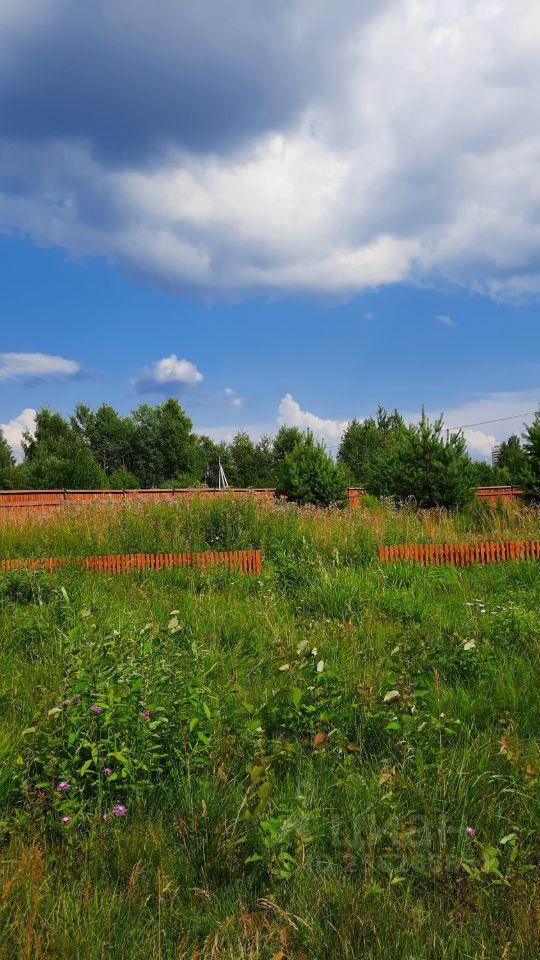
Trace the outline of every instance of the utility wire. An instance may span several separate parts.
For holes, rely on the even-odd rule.
[[[519,418],[524,417],[534,416],[534,412],[530,413],[525,413],[483,421],[473,423],[465,425],[452,427],[448,427],[447,430],[459,430],[466,429],[481,425],[485,425]]]

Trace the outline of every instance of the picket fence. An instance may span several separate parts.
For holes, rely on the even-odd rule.
[[[202,552],[149,554],[137,553],[67,558],[61,557],[42,559],[8,559],[0,561],[0,570],[5,572],[21,569],[44,569],[49,572],[71,565],[95,571],[117,574],[147,570],[159,570],[170,567],[187,566],[196,566],[205,568],[221,564],[244,573],[261,573],[261,555],[259,550],[243,550],[220,552],[206,551]]]
[[[385,545],[379,546],[379,558],[382,563],[406,561],[428,565],[450,564],[462,567],[468,567],[475,563],[485,564],[519,560],[540,559],[540,541],[499,541],[495,542],[481,542],[473,544],[443,544]]]

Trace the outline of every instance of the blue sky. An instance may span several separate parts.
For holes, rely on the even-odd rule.
[[[35,410],[46,403],[68,415],[77,401],[111,403],[124,413],[139,403],[177,395],[200,430],[224,438],[245,427],[254,437],[287,422],[311,428],[335,450],[346,421],[371,415],[379,403],[414,417],[422,405],[454,426],[531,413],[540,401],[539,309],[540,275],[540,60],[534,38],[535,3],[524,1],[520,23],[493,0],[438,0],[432,4],[340,2],[338,17],[320,0],[272,0],[263,8],[250,0],[231,0],[226,25],[214,0],[187,6],[163,0],[154,5],[98,0],[91,10],[67,0],[7,1],[0,11],[0,33],[7,41],[0,56],[0,422],[15,449]],[[522,417],[472,428],[466,434],[473,456],[487,457],[494,442],[522,429]]]

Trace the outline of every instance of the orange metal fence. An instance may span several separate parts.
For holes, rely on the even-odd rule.
[[[93,570],[114,574],[151,569],[160,570],[167,567],[186,566],[199,566],[204,568],[221,564],[244,573],[261,573],[261,556],[259,550],[243,550],[220,552],[207,551],[203,552],[148,554],[138,553],[68,558],[26,559],[10,559],[0,561],[0,570],[5,572],[21,569],[44,569],[49,572],[71,565]]]
[[[468,567],[476,563],[484,564],[526,559],[540,559],[540,541],[500,541],[496,542],[482,542],[474,544],[444,544],[384,545],[379,547],[379,558],[382,563],[407,561],[430,565],[450,564],[463,567]]]
[[[489,486],[477,487],[475,490],[475,497],[480,500],[486,501],[495,504],[499,501],[512,499],[523,496],[523,490],[515,486],[509,485],[501,486]],[[367,492],[364,488],[348,488],[347,495],[349,507],[360,505],[363,497]]]
[[[475,495],[477,499],[493,502],[499,500],[513,499],[517,497],[523,496],[524,491],[515,486],[509,485],[504,486],[487,486],[477,487],[475,491]]]
[[[273,502],[275,498],[275,490],[270,488],[228,488],[224,490],[209,488],[163,488],[159,489],[116,490],[28,490],[0,491],[0,519],[9,519],[31,513],[44,514],[65,505],[82,504],[90,502],[104,502],[123,503],[137,501],[151,502],[162,501],[190,501],[194,499],[214,499],[218,497],[226,497],[234,499],[253,499],[259,502]]]

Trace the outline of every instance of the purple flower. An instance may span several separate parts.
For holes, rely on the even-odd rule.
[[[65,826],[69,825],[72,821],[73,818],[70,816],[63,816],[60,821],[61,825]]]
[[[468,836],[473,838],[477,835],[475,829],[470,826],[467,826],[465,831]]]
[[[59,792],[63,792],[67,791],[70,787],[70,783],[68,781],[64,780],[62,781],[61,781],[57,784],[56,789]]]
[[[113,772],[114,772],[112,768],[108,767],[105,767],[102,772],[104,777],[108,777],[112,776]]]
[[[80,695],[76,695],[73,699],[73,703],[78,703],[81,701],[81,697]]]
[[[89,707],[89,711],[94,714],[100,714],[103,712],[103,708],[99,705],[92,705]]]
[[[62,702],[62,706],[65,708],[69,707],[71,706],[73,701],[69,699],[67,699]]]
[[[141,712],[141,717],[144,719],[148,719],[150,716],[150,711],[147,709],[143,709]]]
[[[127,807],[122,804],[114,804],[112,810],[114,816],[119,817],[125,816],[127,813]]]

